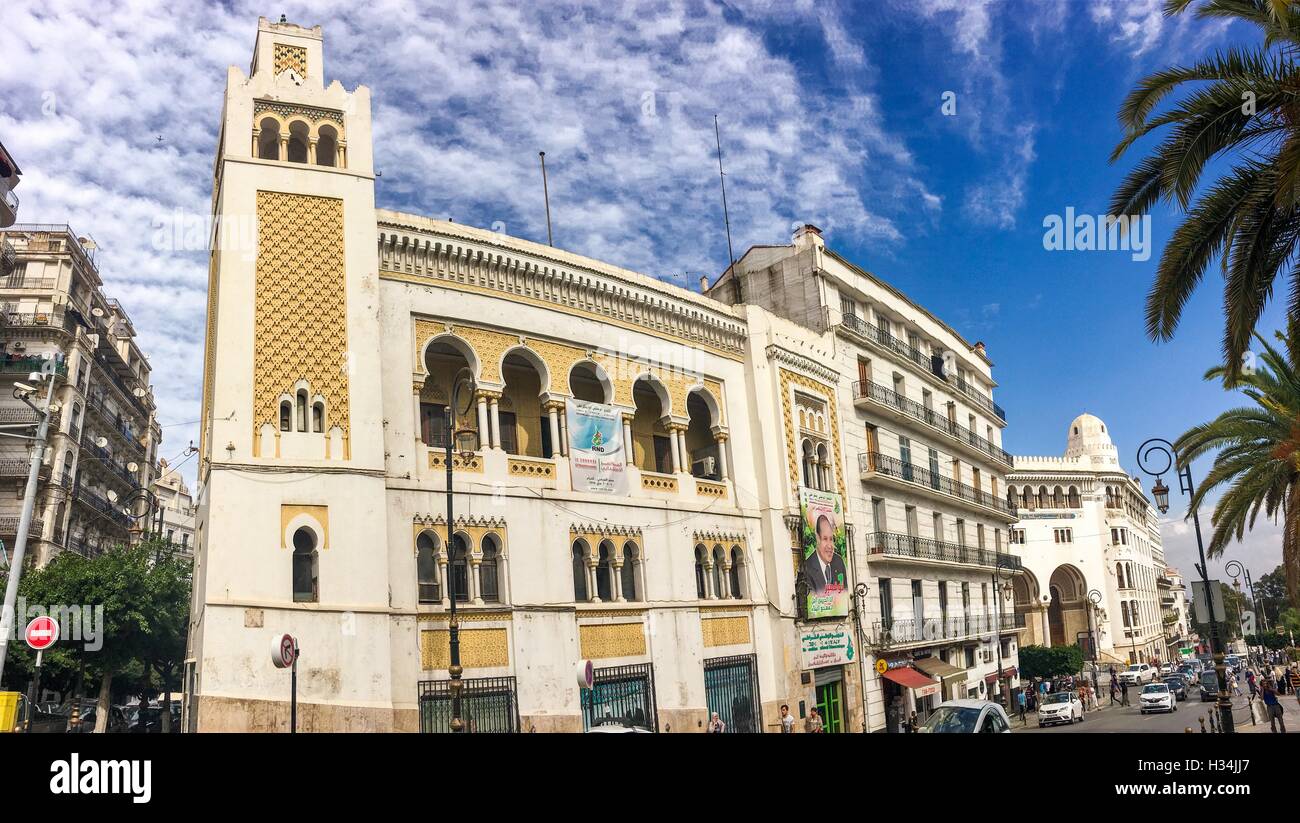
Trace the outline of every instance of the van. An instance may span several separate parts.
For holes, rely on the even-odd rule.
[[[1200,676],[1200,696],[1202,701],[1217,700],[1219,692],[1219,686],[1217,674],[1214,670],[1203,671]]]

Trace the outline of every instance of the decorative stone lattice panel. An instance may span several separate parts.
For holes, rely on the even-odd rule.
[[[748,617],[726,617],[722,618],[701,619],[701,627],[704,647],[711,647],[746,644],[750,643],[749,621]]]
[[[607,658],[641,656],[646,654],[646,642],[643,622],[631,623],[579,625],[580,654],[583,659],[602,659]]]
[[[254,351],[254,443],[263,424],[278,427],[278,406],[281,395],[294,395],[294,384],[306,379],[312,393],[326,398],[327,425],[342,428],[346,459],[350,426],[349,384],[345,354],[348,348],[342,200],[338,199],[265,191],[257,191],[258,249],[256,269]]]
[[[258,119],[257,115],[269,112],[278,116],[286,122],[296,119],[302,119],[316,125],[329,124],[336,126],[339,132],[339,137],[343,138],[343,112],[336,110],[270,100],[254,100],[255,123]]]
[[[815,396],[827,399],[825,404],[830,416],[830,437],[834,453],[834,461],[837,491],[845,501],[844,466],[841,451],[841,441],[834,389],[802,375],[781,368],[780,382],[786,438],[788,471],[794,497],[798,498],[800,479],[798,450],[799,432],[794,408],[795,402],[793,389],[797,387],[812,392]]]
[[[506,628],[466,628],[459,631],[461,665],[465,668],[486,668],[505,667],[509,665],[508,633]],[[434,629],[419,632],[422,670],[442,670],[450,666],[450,631]]]
[[[307,77],[307,48],[280,43],[275,43],[273,49],[273,74],[277,76],[287,69],[294,69],[302,77]]]

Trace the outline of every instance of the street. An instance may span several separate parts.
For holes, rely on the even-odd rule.
[[[1201,702],[1198,688],[1190,690],[1187,700],[1179,702],[1177,712],[1141,714],[1137,705],[1140,689],[1129,688],[1130,706],[1109,705],[1109,691],[1104,691],[1100,710],[1086,713],[1083,723],[1038,728],[1035,713],[1026,713],[1027,726],[1021,726],[1018,715],[1011,717],[1013,733],[1038,733],[1042,734],[1069,733],[1182,733],[1189,727],[1198,734],[1202,728],[1199,719],[1204,719],[1206,731],[1210,732],[1209,715],[1217,705],[1214,701]],[[1267,722],[1262,727],[1253,727],[1246,697],[1233,697],[1233,714],[1238,732],[1268,731]],[[1300,709],[1293,695],[1286,695],[1282,698],[1287,718],[1300,717]]]

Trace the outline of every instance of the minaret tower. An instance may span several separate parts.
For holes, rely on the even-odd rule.
[[[283,730],[289,718],[289,678],[270,664],[271,639],[288,632],[300,642],[298,728],[302,729],[390,730],[394,725],[393,697],[386,663],[371,667],[363,661],[391,660],[380,374],[376,239],[369,89],[345,90],[337,80],[326,85],[321,30],[260,18],[250,73],[229,68],[214,173],[213,220],[202,410],[194,601],[185,686],[190,730]]]

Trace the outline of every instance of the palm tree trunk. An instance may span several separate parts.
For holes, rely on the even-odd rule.
[[[1293,481],[1290,490],[1284,518],[1282,554],[1285,571],[1288,594],[1292,607],[1300,609],[1300,482]]]

